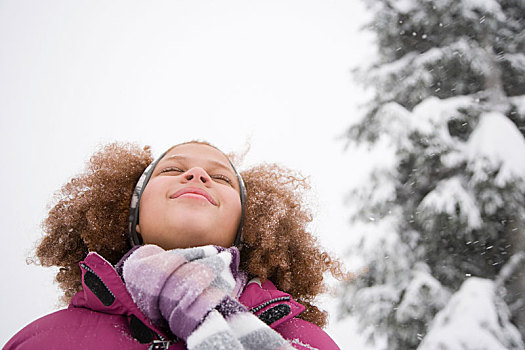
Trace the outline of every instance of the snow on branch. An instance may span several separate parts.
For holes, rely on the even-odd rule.
[[[497,112],[490,112],[482,115],[479,124],[473,132],[466,146],[465,152],[469,161],[469,167],[473,172],[473,180],[477,182],[486,181],[490,169],[500,169],[495,179],[496,185],[503,186],[507,183],[519,179],[525,179],[525,140],[515,124],[502,114]]]
[[[445,306],[451,294],[442,286],[440,282],[431,275],[430,267],[423,263],[417,263],[414,268],[412,278],[406,289],[395,315],[397,321],[401,323],[416,319],[422,320],[433,314],[432,310],[441,309]]]
[[[437,133],[440,138],[440,142],[452,146],[454,142],[450,136],[447,125],[448,121],[455,118],[460,114],[459,110],[464,109],[475,108],[475,97],[471,96],[460,96],[442,99],[432,96],[427,98],[414,107],[413,111],[411,112],[396,102],[389,102],[381,106],[376,113],[377,118],[381,120],[381,124],[377,126],[377,133],[388,136],[397,148],[409,149],[412,143],[409,138],[411,133],[416,132],[422,135],[432,135]]]
[[[520,72],[525,72],[525,55],[522,53],[507,53],[503,55],[502,59],[505,60],[510,63],[511,66],[516,70]]]
[[[435,317],[426,336],[417,350],[459,350],[466,349],[489,350],[521,350],[525,348],[519,332],[510,320],[510,313],[504,302],[499,296],[494,281],[473,277],[466,280],[458,291],[450,299],[447,305]]]
[[[521,251],[513,255],[505,265],[503,266],[498,275],[495,282],[497,286],[502,286],[508,279],[512,277],[512,276],[518,268],[522,268],[522,264],[525,260],[525,252]]]
[[[509,98],[510,102],[515,106],[519,114],[525,116],[525,95],[521,95],[523,96],[519,96],[511,97]]]
[[[475,198],[473,194],[463,186],[461,179],[457,177],[452,178],[443,180],[439,182],[434,190],[427,194],[421,202],[418,208],[422,216],[427,218],[423,222],[430,222],[436,213],[445,213],[452,216],[456,215],[458,208],[459,214],[467,223],[467,227],[471,230],[481,227],[482,222],[481,215]]]
[[[454,57],[458,57],[469,63],[472,68],[484,75],[490,74],[491,70],[491,59],[488,58],[492,53],[481,47],[476,42],[462,37],[455,42],[449,45],[441,47],[435,47],[422,53],[416,52],[411,52],[397,60],[386,64],[381,64],[371,68],[369,74],[366,75],[367,82],[379,85],[389,86],[388,81],[402,82],[406,86],[415,86],[419,84],[426,86],[431,85],[433,81],[433,77],[431,72],[433,68]]]
[[[462,0],[460,4],[464,16],[477,19],[479,18],[479,12],[486,14],[491,14],[495,18],[500,21],[504,21],[506,17],[502,10],[500,5],[497,1],[493,0],[485,0],[481,1],[477,0]]]

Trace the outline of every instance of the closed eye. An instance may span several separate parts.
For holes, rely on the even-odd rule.
[[[184,171],[182,169],[175,167],[167,167],[160,170],[159,174],[173,172],[179,173],[183,173]]]
[[[176,174],[185,173],[183,172],[185,171],[180,168],[176,167],[165,167],[159,171],[159,175],[172,173]],[[215,180],[218,181],[223,182],[233,187],[233,181],[228,177],[224,175],[218,174],[216,175],[211,175],[210,177]]]
[[[214,178],[212,179],[223,181],[229,184],[229,185],[233,185],[233,182],[227,177],[223,175],[212,175],[211,178]]]

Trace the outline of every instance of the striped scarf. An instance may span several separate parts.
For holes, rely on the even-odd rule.
[[[185,341],[188,349],[210,350],[215,349],[246,349],[261,350],[294,349],[280,335],[248,311],[237,299],[241,293],[246,282],[246,275],[239,270],[240,253],[236,247],[226,248],[216,246],[207,246],[166,251],[156,245],[144,245],[133,251],[124,262],[122,271],[126,286],[139,308],[157,326],[171,330],[173,334]]]

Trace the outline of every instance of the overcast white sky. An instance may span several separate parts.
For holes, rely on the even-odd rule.
[[[343,205],[343,196],[365,165],[364,158],[352,152],[343,153],[343,142],[336,139],[359,114],[358,105],[364,101],[364,92],[352,81],[350,70],[373,57],[371,36],[358,30],[367,16],[360,1],[338,0],[233,0],[159,1],[1,0],[0,8],[0,146],[4,151],[4,166],[0,176],[2,237],[0,278],[2,282],[0,344],[36,317],[53,311],[57,297],[51,273],[39,267],[25,265],[25,258],[40,235],[39,227],[54,192],[72,176],[82,170],[85,162],[99,144],[116,140],[150,144],[157,155],[173,144],[192,139],[206,139],[226,152],[241,151],[248,140],[252,146],[245,163],[277,162],[296,169],[311,177],[316,218],[312,227],[324,245],[338,254],[351,233]],[[343,349],[360,342],[349,338],[346,330],[333,324],[331,333]]]

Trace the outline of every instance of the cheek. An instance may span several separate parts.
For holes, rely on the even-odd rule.
[[[233,220],[240,219],[241,213],[242,211],[240,198],[238,193],[234,190],[230,190],[225,192],[223,196],[225,205],[225,213],[229,219]]]
[[[139,216],[145,212],[155,212],[158,206],[159,199],[162,199],[163,194],[161,190],[162,186],[158,182],[154,182],[148,184],[143,193],[141,197],[140,204]]]

